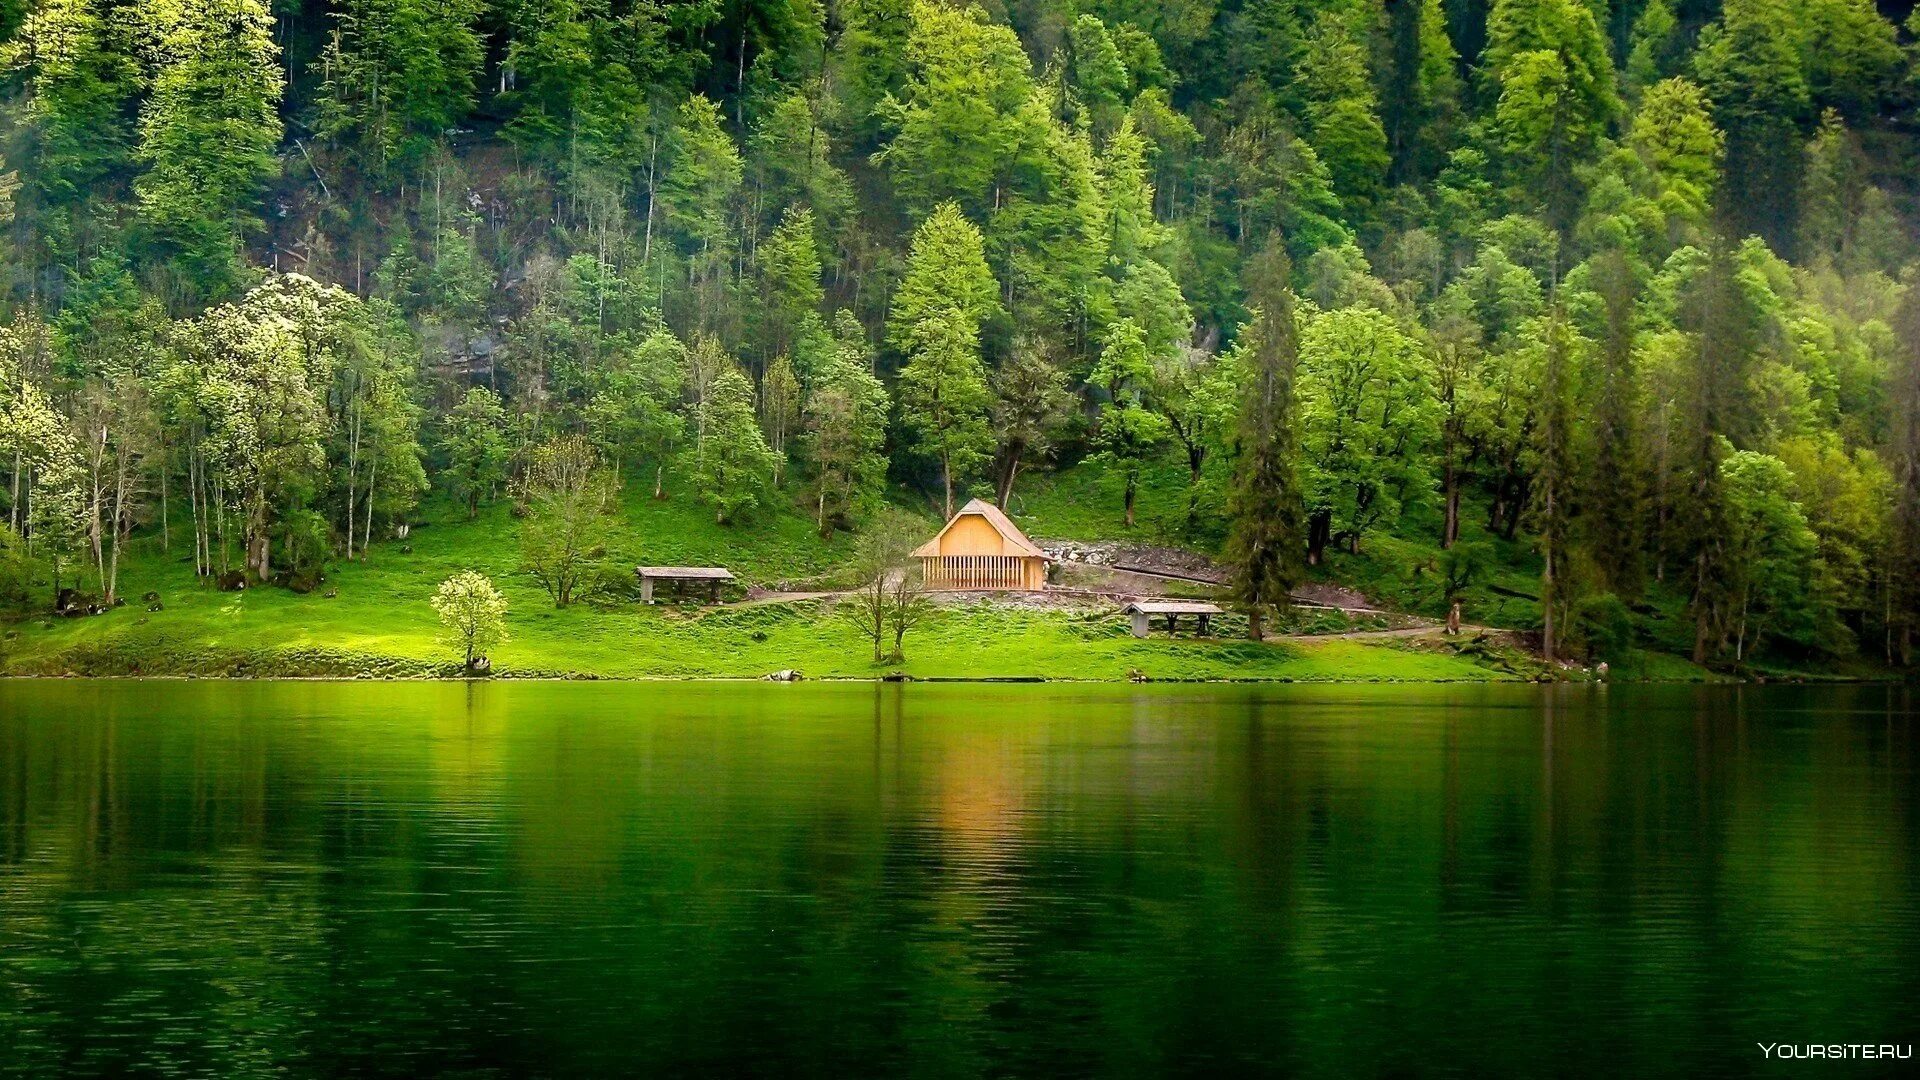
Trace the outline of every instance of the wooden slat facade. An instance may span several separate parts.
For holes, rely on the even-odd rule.
[[[1027,556],[987,555],[946,555],[921,558],[923,580],[928,589],[950,591],[1014,590],[1021,591],[1037,591],[1045,588],[1045,560]]]

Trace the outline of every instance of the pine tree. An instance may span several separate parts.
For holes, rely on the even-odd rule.
[[[900,377],[898,396],[903,425],[915,435],[921,449],[939,462],[942,481],[944,516],[952,518],[956,483],[964,482],[991,455],[994,439],[986,423],[991,397],[979,352],[978,337],[963,309],[944,308],[922,322],[915,334],[915,344]]]
[[[1517,194],[1538,195],[1550,221],[1564,231],[1570,228],[1582,195],[1580,169],[1591,160],[1620,109],[1608,47],[1590,8],[1579,0],[1496,0],[1488,21],[1489,41],[1481,62],[1496,100],[1492,120]]]
[[[1686,409],[1685,432],[1689,445],[1682,447],[1689,483],[1687,512],[1682,516],[1681,548],[1692,564],[1690,609],[1695,622],[1694,661],[1703,664],[1716,654],[1727,633],[1731,574],[1720,464],[1751,430],[1748,380],[1759,317],[1742,288],[1735,249],[1721,241],[1690,284],[1685,299],[1685,324],[1692,337],[1695,357]]]
[[[1888,545],[1887,588],[1890,662],[1896,653],[1900,662],[1911,665],[1916,660],[1916,638],[1920,638],[1920,281],[1908,280],[1896,316],[1899,347],[1889,379],[1893,421],[1890,432],[1887,463],[1892,485],[1892,527]]]
[[[1297,349],[1289,263],[1276,235],[1247,268],[1247,293],[1254,316],[1242,333],[1254,339],[1236,427],[1232,481],[1228,496],[1229,531],[1225,555],[1233,570],[1232,593],[1249,618],[1249,636],[1261,640],[1270,616],[1291,606],[1291,590],[1300,579],[1305,540],[1300,489],[1295,469],[1293,394]]]
[[[885,387],[871,371],[858,349],[839,348],[808,394],[805,412],[804,456],[812,471],[817,528],[822,536],[830,536],[836,523],[864,518],[879,505],[888,462],[883,451],[889,402]]]
[[[476,84],[484,57],[484,43],[477,25],[484,11],[483,0],[347,0],[335,14],[335,25],[321,56],[323,85],[318,130],[322,136],[351,147],[362,164],[376,175],[421,155],[429,144],[462,120],[475,104]]]
[[[141,217],[167,255],[177,258],[184,273],[175,285],[179,300],[219,296],[240,284],[242,240],[259,225],[258,198],[277,167],[273,156],[283,130],[277,108],[285,82],[272,32],[273,20],[261,0],[204,3],[197,0],[141,0],[138,16],[150,89],[140,114],[137,157],[147,168],[134,182]]]
[[[21,79],[19,93],[10,111],[18,126],[4,157],[22,172],[15,208],[18,221],[33,232],[25,244],[30,258],[52,265],[75,258],[74,245],[87,232],[87,222],[103,207],[95,186],[124,165],[130,136],[123,112],[133,89],[135,69],[100,0],[47,0],[28,16],[10,41],[0,48],[0,69]]]
[[[466,504],[468,520],[476,519],[481,498],[490,496],[505,479],[509,448],[506,440],[507,418],[499,398],[492,390],[476,387],[468,390],[460,403],[444,418],[442,442],[448,461],[446,475],[456,497]]]
[[[1724,195],[1718,202],[1727,235],[1763,235],[1776,249],[1789,250],[1798,216],[1796,203],[1802,168],[1802,146],[1798,128],[1810,112],[1811,98],[1799,44],[1800,36],[1795,8],[1784,0],[1727,0],[1721,22],[1704,30],[1694,62],[1699,81],[1714,106],[1715,121],[1726,136]]]
[[[1389,161],[1387,138],[1379,116],[1379,101],[1368,66],[1369,59],[1363,29],[1344,18],[1324,16],[1307,36],[1307,48],[1299,78],[1304,93],[1308,140],[1329,172],[1335,191],[1347,208],[1347,220],[1357,223],[1364,220],[1384,185]]]
[[[778,227],[758,248],[765,305],[762,313],[763,347],[769,356],[793,351],[801,327],[817,315],[825,294],[820,282],[822,267],[815,234],[815,216],[809,208],[789,207]]]
[[[1634,366],[1636,294],[1635,266],[1622,251],[1612,250],[1596,256],[1592,265],[1593,285],[1601,304],[1601,332],[1594,380],[1594,399],[1589,417],[1593,425],[1593,449],[1583,496],[1585,535],[1607,590],[1628,599],[1637,597],[1643,584],[1642,541],[1644,534],[1644,471],[1637,441],[1637,396]]]
[[[1647,0],[1632,28],[1625,67],[1626,82],[1630,90],[1636,93],[1674,73],[1677,52],[1676,43],[1678,24],[1673,8],[1673,0]]]
[[[1417,62],[1414,81],[1414,104],[1418,132],[1412,158],[1417,178],[1431,176],[1443,163],[1459,118],[1462,88],[1458,70],[1459,58],[1447,28],[1447,17],[1442,0],[1420,0],[1415,35]]]
[[[887,322],[888,344],[905,355],[923,348],[936,332],[932,327],[953,312],[976,340],[985,321],[1001,313],[997,285],[987,264],[981,234],[953,202],[939,204],[915,232],[910,244],[905,275],[893,298]]]
[[[1542,653],[1550,663],[1560,656],[1564,623],[1576,590],[1571,579],[1569,552],[1574,515],[1571,400],[1573,335],[1563,310],[1556,306],[1545,326],[1536,451],[1536,516],[1541,562]]]
[[[728,363],[721,369],[703,400],[694,407],[698,415],[695,422],[705,431],[704,448],[693,469],[692,478],[697,494],[714,508],[716,524],[732,524],[768,503],[778,464],[774,451],[770,448],[756,418],[753,386],[735,364]]]
[[[897,190],[910,208],[925,209],[951,199],[980,214],[997,205],[998,189],[1017,153],[1040,135],[1035,123],[1047,114],[1027,109],[1032,96],[1031,65],[1012,28],[990,23],[978,7],[957,8],[918,0],[912,6],[912,26],[906,51],[907,73],[898,96],[885,99],[880,107],[895,137],[874,158],[888,168]]]

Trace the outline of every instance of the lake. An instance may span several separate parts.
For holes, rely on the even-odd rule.
[[[1920,793],[1913,689],[1844,688],[280,683],[0,681],[0,1073],[208,1075],[902,1074],[933,1076],[1122,1074],[1785,1075],[1808,1066],[1765,1061],[1756,1043],[1920,1043]],[[1857,1061],[1846,1075],[1893,1071],[1886,1062]]]

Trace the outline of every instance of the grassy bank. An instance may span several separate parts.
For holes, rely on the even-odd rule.
[[[468,567],[490,574],[510,599],[510,641],[493,652],[501,675],[631,678],[750,677],[794,667],[811,677],[875,677],[898,671],[921,678],[1400,680],[1482,680],[1515,677],[1487,659],[1345,640],[1263,645],[1239,640],[1134,640],[1116,611],[1021,610],[987,603],[945,606],[909,637],[905,663],[873,665],[870,645],[823,600],[703,610],[642,606],[617,597],[556,610],[543,592],[516,569],[518,524],[502,505],[488,508],[470,524],[456,506],[435,502],[406,542],[377,543],[367,561],[335,565],[320,590],[303,595],[272,587],[219,593],[195,579],[184,551],[162,552],[149,537],[122,571],[124,607],[85,618],[32,617],[8,624],[0,648],[0,671],[15,675],[381,676],[421,677],[455,673],[427,598],[445,577]],[[849,554],[845,536],[822,542],[805,519],[789,515],[738,530],[719,527],[691,500],[627,497],[605,556],[611,583],[623,587],[637,563],[727,564],[750,583],[797,585],[831,579]],[[157,593],[159,610],[139,598]]]

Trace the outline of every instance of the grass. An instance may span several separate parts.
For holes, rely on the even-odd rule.
[[[789,510],[738,528],[718,525],[704,507],[686,496],[656,502],[638,488],[627,491],[608,537],[599,597],[560,611],[517,566],[519,524],[504,503],[485,507],[475,523],[445,499],[429,501],[407,541],[378,542],[367,560],[334,565],[320,590],[302,596],[274,586],[222,594],[195,578],[183,544],[167,555],[152,536],[141,539],[121,572],[126,605],[101,616],[71,619],[32,617],[0,628],[0,674],[411,677],[457,674],[428,601],[440,581],[466,568],[487,573],[509,598],[511,639],[492,656],[501,675],[617,678],[752,677],[792,667],[814,677],[875,677],[898,671],[913,677],[1178,680],[1435,681],[1538,677],[1544,669],[1523,654],[1456,643],[1343,640],[1330,635],[1373,628],[1381,620],[1296,611],[1282,628],[1328,638],[1263,645],[1239,640],[1133,639],[1119,613],[1031,610],[995,604],[944,606],[909,638],[905,663],[874,665],[870,645],[826,603],[798,602],[703,610],[634,604],[632,567],[641,564],[725,564],[749,584],[806,591],[844,583],[853,540],[843,534],[822,541],[806,516]],[[1124,527],[1117,479],[1081,465],[1027,484],[1013,516],[1035,536],[1165,543],[1217,551],[1218,539],[1186,534],[1186,470],[1173,464],[1146,477],[1139,496],[1139,526]],[[1443,616],[1435,522],[1414,514],[1399,534],[1370,535],[1357,554],[1334,550],[1315,577],[1356,588],[1388,609]],[[1527,547],[1485,532],[1483,507],[1464,513],[1464,538],[1492,548],[1492,573],[1467,591],[1464,613],[1469,622],[1515,629],[1538,627],[1537,558]],[[1611,666],[1613,679],[1698,682],[1725,679],[1678,656],[1691,642],[1682,599],[1656,589],[1641,619],[1643,648]],[[1822,665],[1827,677],[1884,677],[1863,663],[1861,672]],[[1752,671],[1769,678],[1815,677],[1785,666]],[[1217,631],[1231,636],[1238,621],[1229,615]],[[140,598],[151,593],[161,598],[157,612]]]
[[[1031,536],[1095,542],[1111,541],[1193,547],[1202,550],[1216,550],[1222,537],[1205,531],[1196,534],[1189,530],[1189,474],[1184,465],[1168,462],[1148,468],[1141,479],[1136,499],[1136,524],[1130,528],[1125,524],[1123,482],[1117,473],[1082,464],[1051,474],[1038,474],[1017,484],[1009,514]],[[1217,484],[1205,488],[1202,498],[1203,520],[1218,520]]]
[[[1311,681],[1482,680],[1503,677],[1493,667],[1469,659],[1341,640],[1279,645],[1234,640],[1134,639],[1117,613],[1026,610],[996,604],[946,605],[908,637],[906,663],[875,666],[869,644],[825,602],[809,601],[702,610],[643,606],[617,598],[558,609],[516,566],[518,525],[503,504],[489,507],[471,524],[456,505],[430,502],[407,541],[377,542],[368,560],[333,566],[320,590],[302,596],[274,586],[219,593],[197,580],[182,549],[168,556],[147,539],[121,572],[126,606],[88,618],[32,618],[10,625],[0,641],[0,673],[21,674],[256,676],[430,676],[456,673],[427,600],[442,579],[468,567],[489,574],[510,600],[510,638],[492,657],[500,674],[594,677],[755,677],[788,667],[814,677],[874,677],[898,670],[913,677],[1091,679],[1262,679]],[[641,563],[723,564],[754,584],[805,584],[844,566],[851,544],[845,536],[822,542],[807,519],[790,513],[740,529],[721,527],[691,499],[651,500],[642,493],[626,497],[607,547],[606,574],[619,589],[630,589],[631,566]],[[157,593],[160,611],[136,598]]]

